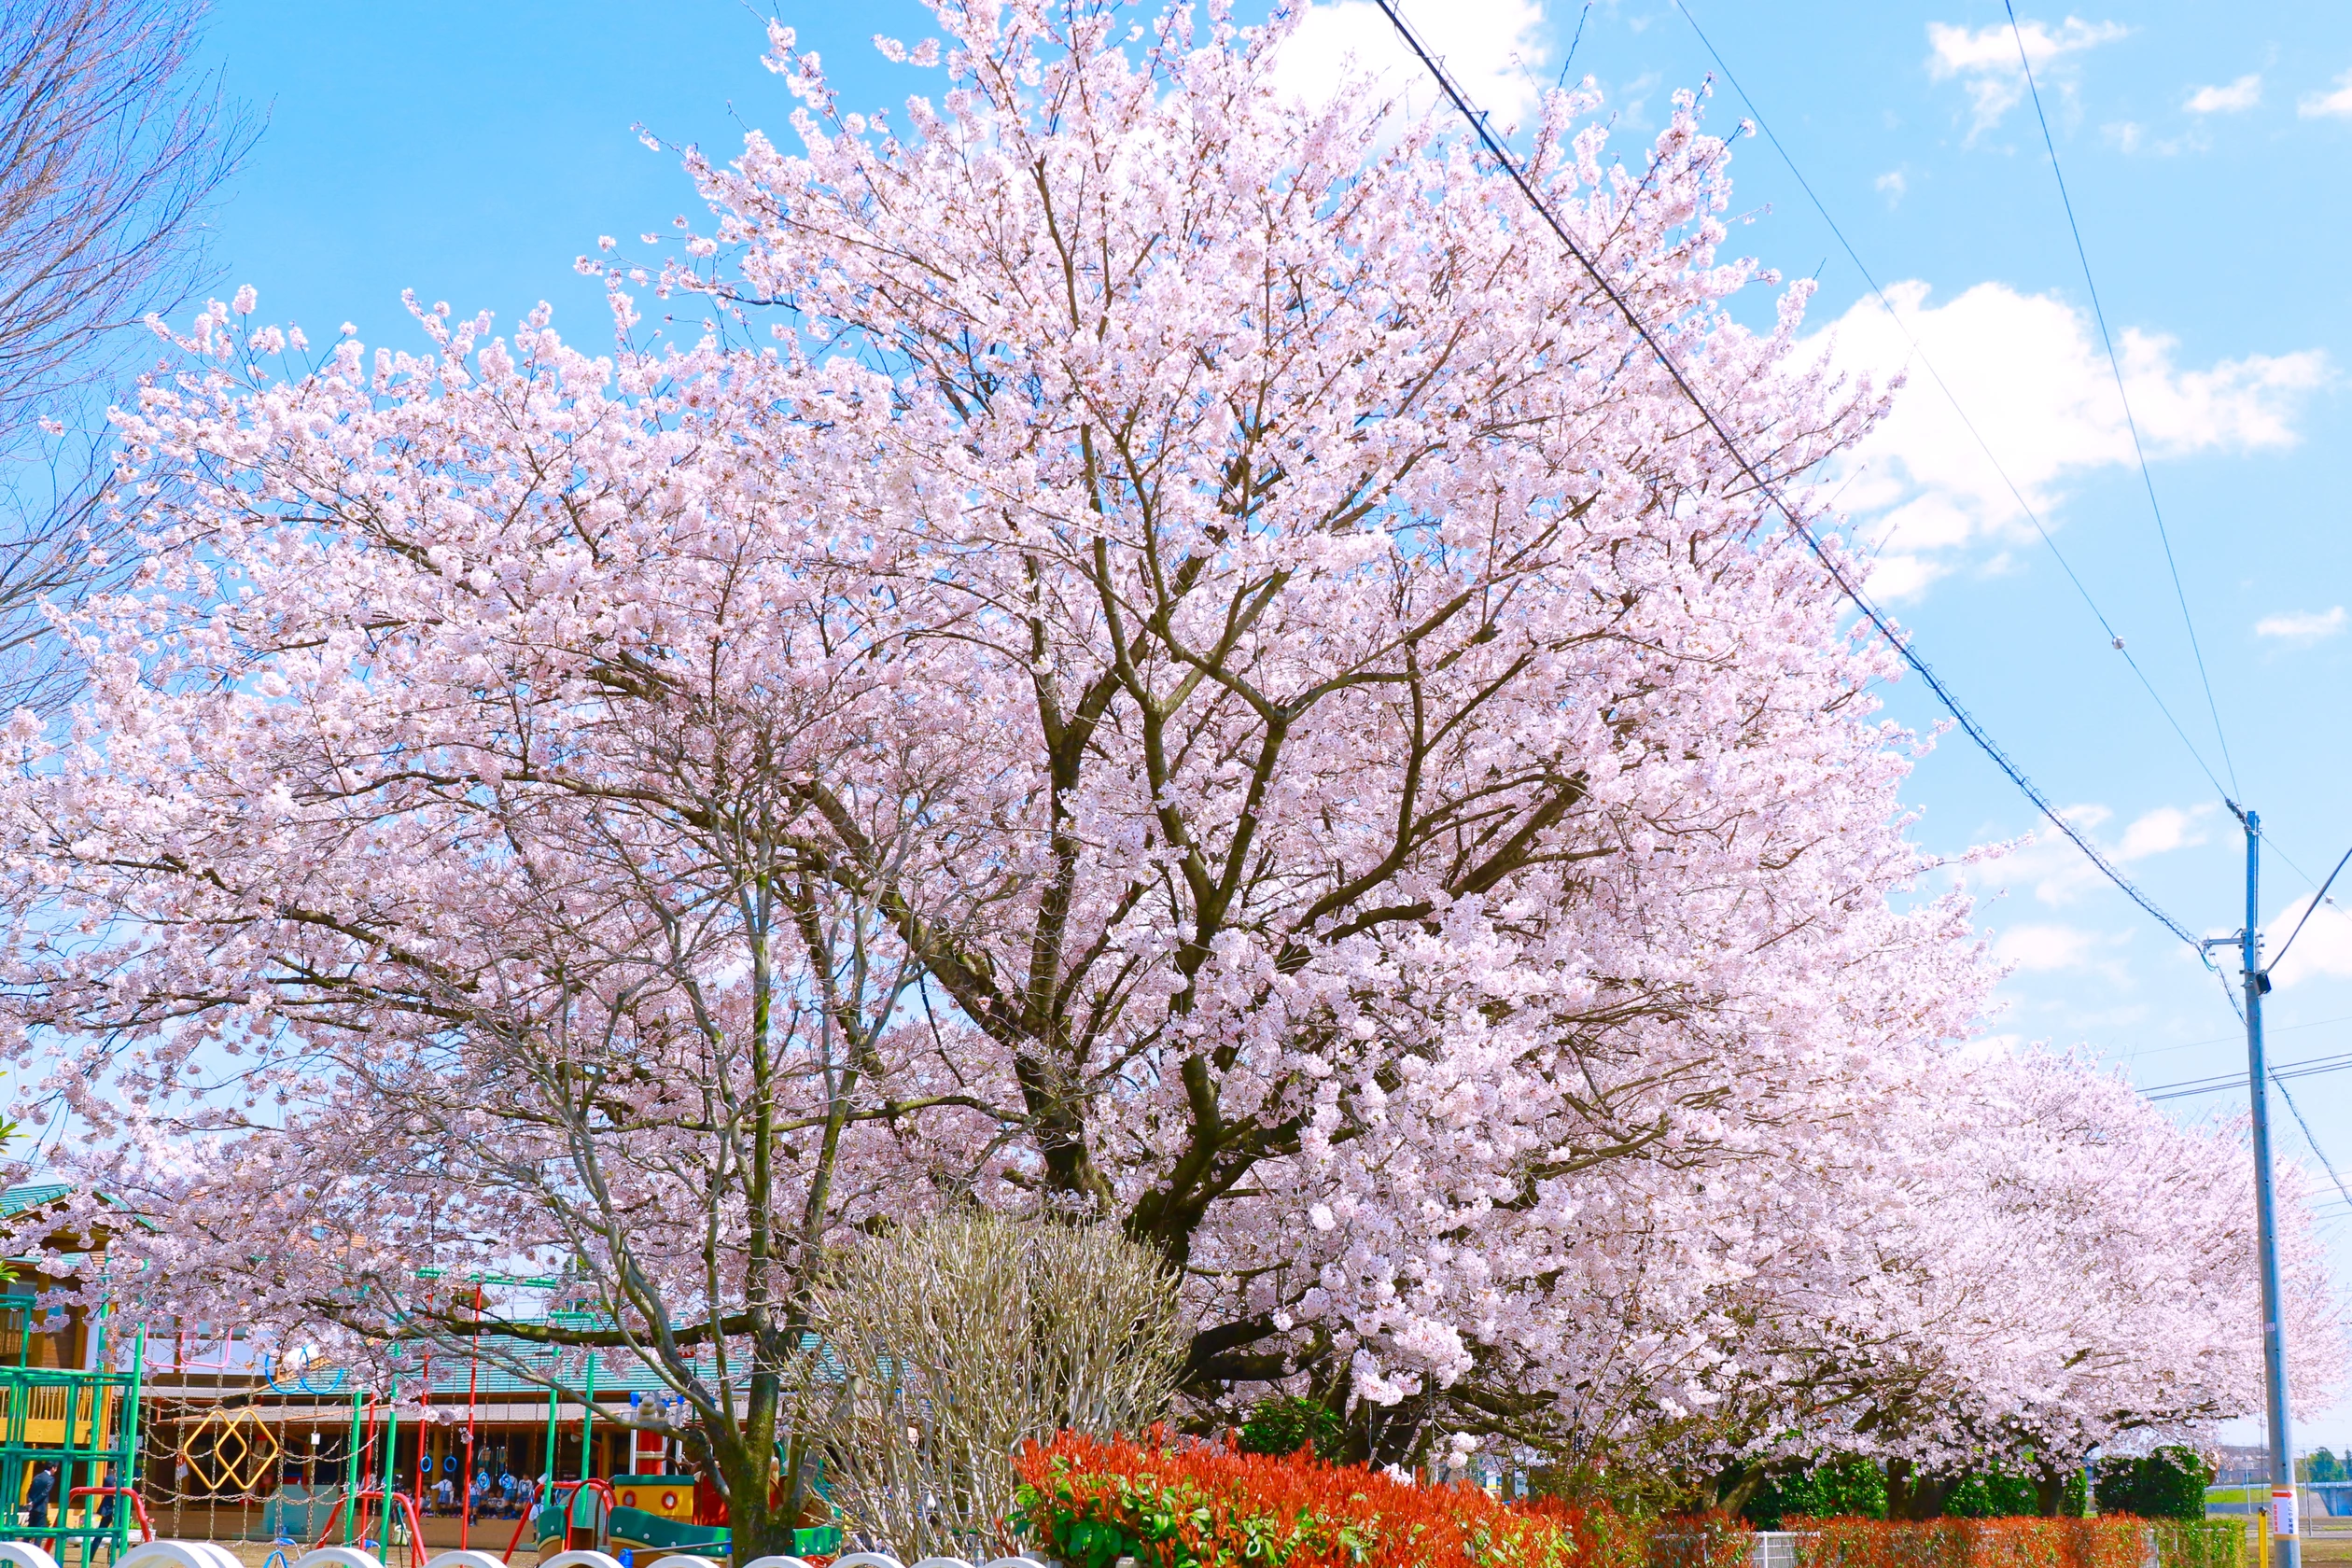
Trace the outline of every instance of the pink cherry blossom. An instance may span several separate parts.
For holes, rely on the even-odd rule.
[[[1170,12],[1132,47],[1108,7],[942,7],[944,91],[910,101],[903,137],[838,115],[818,62],[773,31],[799,152],[753,134],[733,166],[689,159],[713,217],[658,282],[778,335],[586,357],[548,328],[418,311],[429,356],[339,343],[314,375],[274,380],[207,313],[121,424],[148,567],[74,628],[92,693],[63,732],[21,719],[0,841],[24,901],[6,958],[20,1054],[77,1113],[85,1184],[155,1216],[119,1239],[143,1311],[244,1318],[396,1378],[420,1345],[471,1343],[450,1279],[544,1268],[721,1432],[715,1471],[753,1509],[810,1267],[867,1227],[963,1203],[1112,1219],[1168,1257],[1197,1328],[1188,1393],[1208,1406],[1282,1386],[1353,1402],[1359,1442],[1381,1460],[1475,1438],[1694,1467],[1835,1447],[1938,1468],[2189,1429],[2260,1401],[2245,1152],[2231,1132],[2185,1129],[2073,1060],[1970,1057],[1993,977],[1966,903],[1910,840],[1898,793],[1917,743],[1874,712],[1897,660],[1847,627],[1834,584],[1772,521],[1654,359],[1502,178],[1458,141],[1343,101],[1301,119],[1268,74],[1281,34]],[[1728,303],[1770,277],[1723,254],[1729,153],[1686,94],[1651,147],[1613,164],[1589,98],[1555,93],[1528,136],[1538,183],[1759,458],[1793,477],[1867,429],[1880,399],[1796,359],[1804,284],[1752,331]],[[2307,1367],[2340,1362],[2336,1306],[2295,1205],[2292,1330]],[[578,1386],[580,1335],[510,1366]]]

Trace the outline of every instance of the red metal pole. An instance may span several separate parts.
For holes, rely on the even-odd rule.
[[[419,1509],[425,1505],[427,1493],[429,1467],[431,1463],[428,1437],[429,1422],[422,1420],[418,1426],[419,1465],[417,1474],[415,1500]],[[428,1351],[423,1361],[423,1403],[428,1419],[432,1407],[432,1387],[430,1356]]]
[[[469,1366],[468,1420],[465,1439],[464,1489],[460,1498],[461,1519],[459,1550],[468,1548],[473,1493],[476,1407],[479,1363],[478,1344],[479,1320],[482,1309],[482,1287],[477,1285],[475,1305],[477,1330],[469,1348]]]

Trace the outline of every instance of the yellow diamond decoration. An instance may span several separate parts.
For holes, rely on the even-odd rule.
[[[186,1432],[178,1450],[191,1476],[206,1491],[251,1495],[259,1491],[261,1480],[273,1474],[284,1451],[272,1429],[251,1411],[222,1412],[215,1409]]]

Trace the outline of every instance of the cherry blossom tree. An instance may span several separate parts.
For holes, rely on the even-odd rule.
[[[1276,1384],[1347,1409],[1359,1455],[1395,1460],[1495,1439],[1716,1464],[1836,1439],[1944,1464],[1986,1444],[2048,1443],[2245,1408],[2259,1347],[2245,1293],[2166,1231],[2223,1214],[2218,1148],[2131,1118],[2079,1068],[1953,1071],[1991,978],[1961,896],[1937,890],[1897,798],[1915,743],[1874,716],[1873,686],[1896,674],[1616,311],[1494,170],[1435,127],[1285,99],[1271,71],[1284,29],[1029,4],[937,11],[948,47],[884,48],[946,78],[905,120],[847,114],[781,27],[769,58],[801,99],[791,155],[755,133],[732,166],[688,157],[714,216],[673,266],[606,272],[625,329],[647,292],[715,317],[700,343],[586,357],[535,317],[506,338],[435,306],[423,357],[341,343],[306,369],[300,337],[217,306],[179,341],[190,363],[122,416],[146,571],[76,623],[90,694],[65,730],[21,717],[0,839],[21,909],[6,959],[20,1046],[79,1115],[88,1182],[155,1217],[130,1235],[148,1310],[245,1316],[396,1378],[423,1348],[464,1349],[573,1391],[586,1352],[637,1357],[677,1391],[747,1542],[765,1550],[780,1371],[825,1252],[906,1217],[968,1205],[1123,1226],[1183,1280],[1188,1393],[1204,1419]],[[1752,331],[1729,302],[1771,275],[1724,256],[1728,152],[1687,97],[1633,167],[1610,161],[1588,96],[1554,94],[1527,136],[1533,177],[1748,450],[1787,483],[1866,428],[1877,399],[1794,357],[1805,285]],[[2153,1361],[2119,1365],[2141,1268],[2178,1259]],[[2181,1174],[2145,1196],[2089,1152],[2114,1125]],[[462,1281],[542,1267],[582,1313],[549,1318]],[[2091,1313],[2039,1314],[2094,1266],[2121,1321],[2075,1361]],[[2030,1269],[1981,1230],[1992,1214],[2037,1240]],[[2113,1204],[2131,1220],[2104,1242],[2073,1232]]]
[[[2251,1155],[2237,1126],[2183,1128],[2120,1080],[2072,1059],[2038,1054],[1955,1060],[1915,1087],[1906,1125],[1891,1125],[1873,1170],[1844,1175],[1806,1207],[1751,1214],[1755,1269],[1723,1295],[1725,1374],[1715,1380],[1719,1401],[1685,1427],[1658,1421],[1647,1434],[1659,1460],[1714,1474],[1718,1499],[1735,1503],[1773,1465],[1841,1453],[1884,1462],[1896,1517],[1933,1518],[1954,1482],[1992,1463],[2038,1477],[2045,1511],[2057,1510],[2065,1476],[2093,1449],[2140,1447],[2196,1434],[2262,1403],[2255,1283]],[[2340,1388],[2344,1341],[2339,1305],[2311,1228],[2299,1170],[2286,1169],[2288,1332],[2304,1373],[2296,1387],[2299,1407],[2318,1408]]]

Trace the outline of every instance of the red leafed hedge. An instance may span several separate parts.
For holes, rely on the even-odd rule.
[[[1578,1562],[1579,1520],[1562,1514],[1505,1506],[1473,1487],[1417,1487],[1364,1468],[1323,1463],[1306,1454],[1280,1458],[1063,1435],[1047,1445],[1031,1445],[1016,1461],[1025,1524],[1033,1541],[1071,1568],[1107,1568],[1130,1555],[1146,1568],[1561,1568]]]
[[[1823,1520],[1786,1519],[1785,1528],[1816,1535],[1800,1552],[1805,1568],[2144,1568],[2149,1552],[2148,1521],[2126,1517],[2093,1519],[2014,1518],[1980,1519],[1950,1519],[1914,1524],[1844,1518]]]

